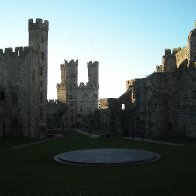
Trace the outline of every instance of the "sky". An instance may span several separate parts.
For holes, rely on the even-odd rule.
[[[165,48],[169,48],[184,47],[187,43],[188,34],[194,28],[194,24],[196,17],[196,0],[94,0],[5,0],[0,0],[0,48],[23,46],[28,46],[28,19],[32,19],[41,18],[49,21],[48,60],[48,99],[56,99],[57,95],[56,88],[56,84],[60,82],[60,66],[65,59],[69,61],[72,59],[79,61],[78,70],[79,74],[78,78],[79,82],[88,82],[88,77],[87,62],[92,61],[99,61],[99,98],[117,98],[126,91],[126,80],[145,77],[155,71],[156,66],[161,64]]]

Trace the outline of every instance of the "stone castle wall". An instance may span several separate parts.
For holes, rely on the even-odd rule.
[[[88,82],[85,84],[81,82],[78,86],[78,61],[71,60],[70,62],[65,61],[65,63],[61,65],[60,64],[61,72],[61,83],[57,85],[57,98],[61,103],[65,103],[66,107],[64,119],[64,127],[69,127],[84,126],[84,124],[86,124],[89,119],[84,116],[92,115],[98,107],[98,101],[99,95],[98,97],[99,81],[98,66],[98,62],[94,62],[94,63],[90,61],[88,64]]]
[[[177,68],[187,59],[188,59],[188,47],[185,47],[183,48],[178,52],[175,54],[176,58],[176,62]]]
[[[48,21],[43,21],[37,18],[35,24],[31,18],[29,21],[29,46],[25,47],[16,47],[14,51],[12,48],[5,48],[5,50],[0,49],[0,94],[5,96],[1,96],[0,103],[1,118],[0,119],[0,137],[13,137],[17,136],[24,137],[38,137],[40,133],[40,130],[46,129],[46,115],[47,93],[47,59],[48,27]]]
[[[166,49],[162,59],[162,64],[156,67],[156,71],[147,77],[145,78],[130,80],[126,82],[126,87],[127,91],[119,97],[118,101],[116,101],[115,106],[109,105],[103,100],[102,103],[102,108],[107,104],[107,108],[103,108],[101,111],[105,113],[105,109],[107,112],[107,117],[104,119],[109,119],[107,127],[113,127],[109,130],[112,135],[120,135],[119,134],[126,136],[141,136],[139,131],[144,130],[145,136],[149,137],[158,136],[164,134],[169,135],[169,134],[193,137],[196,137],[196,27],[189,33],[187,46],[183,48],[174,48],[172,53],[170,49]],[[110,119],[115,119],[115,126],[112,125],[113,121]],[[124,104],[123,108],[119,107]]]
[[[30,112],[27,100],[31,99],[30,98],[29,89],[26,87],[30,85],[29,79],[30,75],[30,67],[29,67],[31,56],[31,51],[29,47],[17,47],[13,53],[12,48],[6,48],[4,52],[0,52],[0,65],[1,69],[0,70],[1,79],[0,85],[4,86],[5,100],[4,106],[5,108],[5,114],[2,121],[1,129],[3,125],[6,129],[6,134],[15,136],[19,134],[20,135],[28,136],[25,130],[28,130],[28,119],[29,121],[28,113]],[[17,122],[18,126],[18,130],[20,126],[20,129],[15,133],[12,128],[12,121],[20,117],[20,121]]]

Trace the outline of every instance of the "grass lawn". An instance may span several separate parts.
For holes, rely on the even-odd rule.
[[[158,195],[167,196],[196,196],[196,138],[189,141],[185,140],[185,144],[181,146],[171,146],[117,138],[102,138],[92,139],[76,134],[68,133],[65,138],[57,139],[24,148],[12,150],[10,146],[32,142],[31,140],[0,140],[0,196],[89,196],[160,196]],[[57,154],[72,150],[94,148],[103,148],[101,147],[120,148],[131,148],[149,150],[160,154],[162,157],[159,161],[145,165],[118,167],[101,168],[95,167],[79,167],[60,164],[53,161],[53,156]],[[181,138],[180,143],[184,142]]]

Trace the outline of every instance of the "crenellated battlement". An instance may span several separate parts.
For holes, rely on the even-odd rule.
[[[171,53],[171,49],[166,48],[165,51],[165,56],[174,55],[183,49],[180,48],[182,47],[177,47],[179,48],[173,48],[172,52]]]
[[[30,48],[31,47],[26,46],[28,47],[15,47],[15,49],[11,48],[12,47],[6,48],[5,48],[3,52],[3,49],[0,49],[0,55],[7,55],[16,56],[20,57],[26,55],[28,52],[29,54]]]
[[[51,105],[55,104],[55,105],[59,103],[60,102],[56,99],[51,99],[47,100],[48,104],[52,104]]]
[[[80,82],[79,86],[77,86],[81,89],[86,89],[93,88],[93,85],[88,82],[86,82],[86,85],[84,82]]]
[[[29,19],[29,24],[28,22],[29,26],[29,31],[32,30],[36,29],[40,29],[48,31],[49,29],[49,21],[48,20],[44,20],[44,21],[41,19],[37,18],[35,22],[35,24],[33,20],[34,19]]]
[[[74,66],[78,66],[78,60],[74,61],[73,59],[68,62],[67,60],[64,60],[65,65]]]
[[[177,47],[179,48],[173,48],[172,54],[173,53],[174,54],[178,53],[181,49],[181,47]]]
[[[165,51],[165,55],[171,55],[171,49],[166,48]]]
[[[97,61],[91,62],[93,61],[89,61],[87,64],[88,67],[94,67],[99,65],[99,62]]]

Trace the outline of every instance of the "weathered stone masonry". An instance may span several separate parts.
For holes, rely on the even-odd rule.
[[[99,90],[99,64],[97,61],[93,62],[91,61],[87,63],[88,71],[88,81],[85,85],[82,81],[78,86],[78,60],[72,60],[68,63],[65,59],[65,63],[60,65],[61,71],[61,83],[57,85],[57,98],[58,102],[65,103],[65,112],[62,121],[64,127],[75,127],[88,126],[90,118],[98,108]]]
[[[174,48],[172,53],[170,49],[165,49],[165,53],[162,59],[162,64],[156,67],[156,71],[147,77],[145,78],[130,80],[126,82],[127,91],[116,100],[115,109],[113,105],[109,105],[108,110],[109,117],[106,119],[110,119],[107,128],[108,126],[112,135],[119,135],[119,131],[123,135],[139,135],[141,130],[144,130],[146,136],[155,136],[163,134],[169,134],[182,135],[196,137],[196,26],[190,33],[188,37],[188,44],[183,48]],[[116,126],[111,126],[112,119],[115,119]],[[121,104],[125,104],[125,110],[121,109]],[[111,112],[116,115],[111,116]]]
[[[5,48],[5,50],[0,49],[0,137],[14,137],[18,136],[29,137],[37,137],[46,130],[47,84],[48,51],[48,31],[49,25],[48,21],[42,21],[42,19],[36,19],[35,24],[31,18],[28,25],[29,33],[29,46],[25,47],[16,47],[14,52],[12,48]]]

